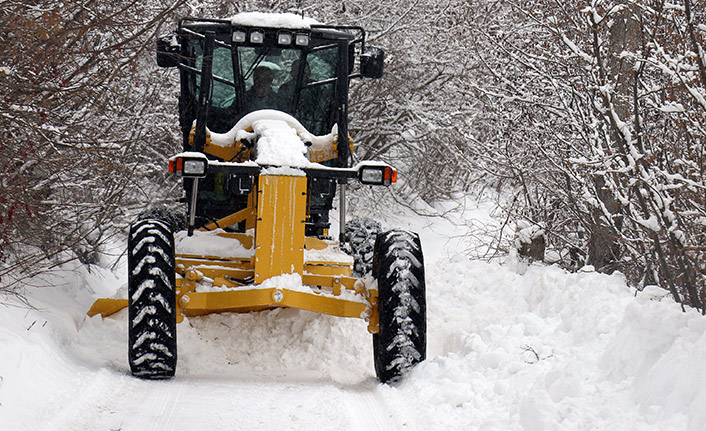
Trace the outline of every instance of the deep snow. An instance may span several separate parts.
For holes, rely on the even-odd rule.
[[[126,311],[108,319],[84,316],[94,299],[113,295],[125,282],[124,266],[117,271],[68,265],[34,280],[26,295],[38,309],[28,310],[9,298],[0,309],[0,430],[234,430],[277,429],[354,430],[706,430],[706,330],[706,320],[694,311],[682,312],[665,292],[653,288],[636,293],[619,274],[608,276],[589,271],[570,274],[552,266],[526,265],[509,258],[504,264],[473,261],[456,251],[475,247],[461,229],[472,217],[483,223],[493,223],[486,206],[470,203],[461,209],[439,208],[448,218],[421,217],[399,207],[385,224],[420,231],[426,259],[428,311],[428,357],[398,386],[379,385],[374,377],[371,340],[364,321],[342,319],[295,310],[277,310],[243,315],[227,314],[192,318],[178,326],[179,358],[177,377],[169,381],[144,381],[128,376]]]

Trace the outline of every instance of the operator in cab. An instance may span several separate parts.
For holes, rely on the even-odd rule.
[[[250,112],[262,109],[277,109],[278,105],[278,95],[273,91],[272,85],[274,78],[274,74],[273,70],[266,66],[258,66],[253,73],[253,86],[245,93],[246,107],[246,112]]]

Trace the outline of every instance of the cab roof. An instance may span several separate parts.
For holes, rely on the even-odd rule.
[[[230,22],[234,26],[261,27],[289,29],[311,29],[312,25],[321,25],[323,24],[312,18],[306,18],[296,14],[290,13],[274,13],[252,12],[244,12],[229,18]]]
[[[277,30],[281,29],[317,33],[324,38],[343,40],[352,40],[356,38],[349,30],[364,32],[362,28],[355,26],[339,26],[323,24],[316,20],[291,13],[244,12],[227,19],[208,19],[189,17],[180,20],[180,28],[189,28],[196,31],[202,31],[210,28],[219,31],[229,31],[233,28],[261,29],[267,31]]]

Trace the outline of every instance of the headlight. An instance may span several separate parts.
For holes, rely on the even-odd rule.
[[[208,160],[205,156],[201,157],[191,155],[192,153],[189,156],[179,155],[172,157],[169,161],[169,172],[181,176],[192,178],[201,178],[206,176],[208,165]]]
[[[387,165],[361,165],[358,169],[358,178],[361,183],[367,185],[382,185],[387,186],[397,181],[397,171],[393,168]]]
[[[307,46],[309,43],[309,35],[305,33],[298,33],[296,36],[295,40],[295,44],[298,46]]]
[[[238,43],[244,43],[246,40],[246,31],[242,29],[237,29],[233,31],[232,40],[233,42]]]
[[[363,168],[360,172],[360,181],[365,184],[382,184],[383,180],[383,170],[376,168]]]
[[[188,160],[184,160],[183,167],[183,174],[186,176],[205,176],[207,163],[203,160],[190,160],[186,159]]]
[[[262,44],[264,41],[264,32],[260,30],[252,30],[250,33],[250,41],[251,43]]]
[[[280,31],[278,34],[278,44],[281,45],[291,45],[292,41],[292,33],[284,31]]]

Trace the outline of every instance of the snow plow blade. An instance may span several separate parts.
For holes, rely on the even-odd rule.
[[[282,288],[273,287],[265,289],[251,289],[216,292],[190,293],[182,296],[180,305],[185,315],[192,316],[218,312],[246,312],[281,307],[297,308],[335,316],[365,319],[371,315],[372,311],[366,302],[336,298],[332,296]]]
[[[88,316],[92,317],[99,314],[105,317],[109,316],[116,313],[124,308],[128,307],[128,299],[115,299],[101,298],[96,300],[90,309],[87,313]]]

